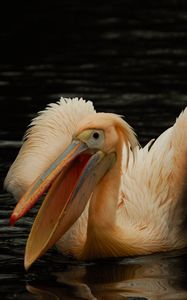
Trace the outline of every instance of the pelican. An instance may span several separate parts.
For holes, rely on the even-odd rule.
[[[33,120],[25,135],[23,144],[5,179],[5,187],[16,199],[20,199],[11,216],[9,223],[13,224],[27,212],[40,198],[44,193],[46,195],[33,224],[26,246],[24,264],[27,269],[50,248],[56,244],[58,250],[64,254],[69,255],[81,260],[109,257],[117,257],[143,255],[187,247],[186,223],[187,209],[186,201],[187,179],[187,107],[180,115],[173,126],[167,130],[155,141],[150,141],[144,148],[140,147],[133,129],[120,116],[110,113],[97,113],[94,108],[92,102],[77,98],[71,99],[61,98],[59,102],[50,105]]]

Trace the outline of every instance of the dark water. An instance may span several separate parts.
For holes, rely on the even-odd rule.
[[[35,6],[29,2],[18,7],[18,3],[7,3],[5,10],[1,9],[0,50],[0,171],[1,187],[5,175],[20,147],[23,134],[32,117],[48,103],[58,100],[60,96],[69,97],[77,96],[92,100],[98,110],[123,114],[128,122],[134,127],[142,144],[155,137],[172,124],[179,113],[187,104],[187,3],[183,1],[116,1],[109,2],[92,1],[85,3],[78,1],[59,1],[49,4],[40,2]],[[1,189],[0,200],[1,205],[0,216],[0,299],[187,299],[187,251],[136,258],[85,263],[68,260],[52,250],[40,260],[26,273],[23,267],[24,247],[36,208],[13,228],[8,226],[8,219],[15,204],[15,200]]]

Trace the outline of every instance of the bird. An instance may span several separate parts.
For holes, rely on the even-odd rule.
[[[18,202],[9,220],[12,225],[20,218],[44,195],[44,199],[34,221],[26,245],[24,263],[26,270],[49,249],[55,245],[60,252],[80,260],[90,260],[100,258],[146,255],[187,247],[186,225],[187,217],[186,195],[187,189],[187,106],[181,113],[174,124],[160,135],[156,140],[151,140],[142,148],[134,131],[122,116],[112,113],[96,112],[93,103],[80,98],[61,98],[58,102],[50,104],[33,119],[25,134],[22,146],[4,181],[4,188],[13,195]]]

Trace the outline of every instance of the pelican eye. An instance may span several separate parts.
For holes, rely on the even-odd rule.
[[[98,132],[94,132],[93,135],[92,135],[95,140],[99,139],[100,136]]]
[[[86,143],[87,144],[89,148],[94,149],[101,149],[104,144],[105,138],[104,131],[99,129],[88,129],[82,132],[81,132],[77,138]]]

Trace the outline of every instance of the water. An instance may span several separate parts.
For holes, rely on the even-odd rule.
[[[92,100],[97,110],[123,114],[125,118],[135,129],[142,144],[157,136],[173,123],[178,114],[187,104],[187,87],[186,83],[187,61],[187,3],[180,1],[157,1],[153,2],[121,1],[101,4],[96,0],[83,5],[80,1],[55,1],[52,5],[39,3],[37,5],[26,3],[19,7],[17,3],[7,7],[7,19],[1,26],[0,87],[0,175],[1,187],[7,170],[18,152],[23,134],[32,117],[48,103],[56,101],[60,96],[69,97],[77,96]],[[15,203],[14,199],[1,188],[0,200],[1,204],[0,217],[0,295],[2,299],[187,299],[187,252],[183,250],[172,253],[128,259],[107,260],[87,263],[74,261],[63,257],[54,250],[50,251],[32,267],[28,273],[24,271],[23,264],[24,246],[35,214],[36,208],[12,228],[8,226],[8,220]],[[17,14],[13,12],[17,7]]]

